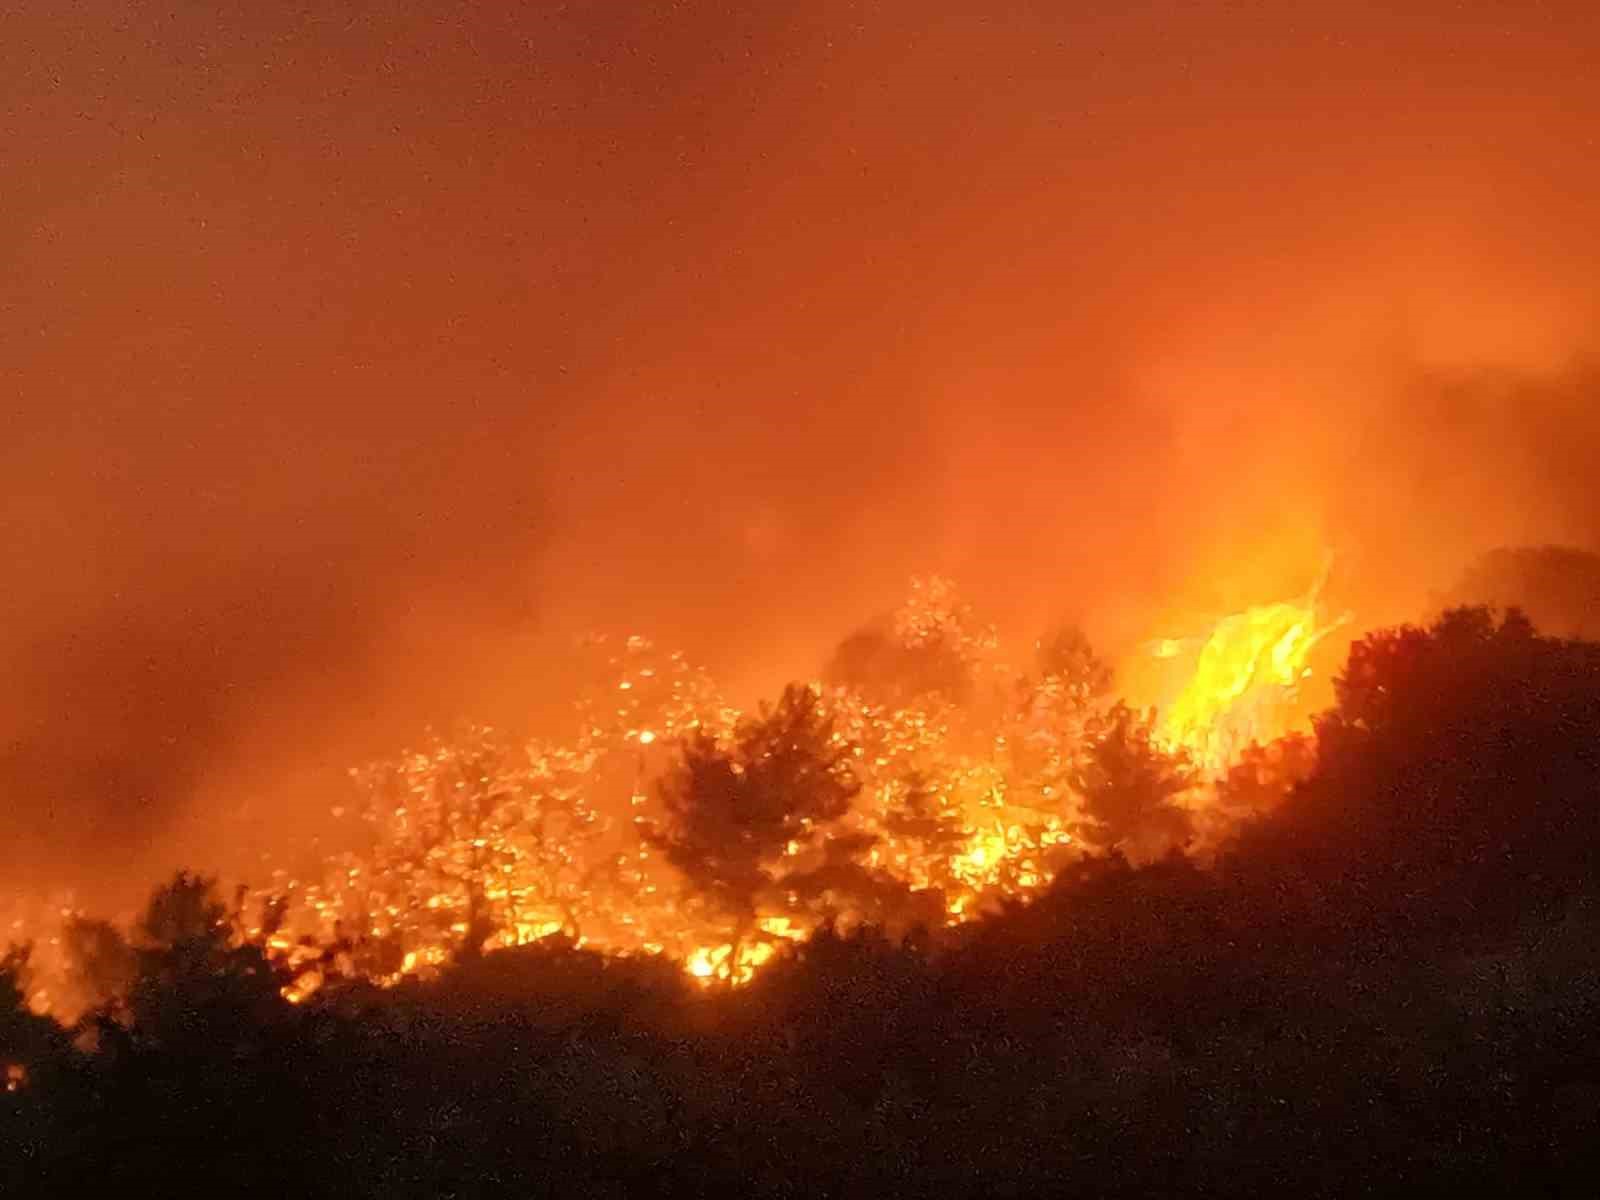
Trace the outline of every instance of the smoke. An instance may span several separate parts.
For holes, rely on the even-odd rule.
[[[247,6],[10,15],[0,36],[0,73],[12,95],[0,340],[6,371],[0,526],[11,581],[1,605],[0,772],[14,873],[79,883],[252,857],[326,808],[341,768],[460,713],[518,722],[559,700],[564,639],[591,627],[637,629],[686,646],[752,695],[817,666],[838,637],[897,601],[911,572],[953,574],[1004,625],[1027,634],[1067,616],[1115,651],[1204,614],[1302,592],[1332,548],[1337,598],[1367,624],[1407,617],[1482,548],[1526,541],[1600,545],[1600,511],[1585,472],[1600,450],[1596,362],[1596,32],[1579,3],[1490,20],[1489,7],[1304,5],[1280,15],[1211,3],[1080,16],[1047,4],[987,17],[964,5],[834,3],[786,14],[714,4],[529,7],[466,14],[431,5],[352,4],[303,13]]]

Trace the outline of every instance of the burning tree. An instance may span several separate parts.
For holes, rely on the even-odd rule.
[[[278,933],[284,912],[280,906],[269,904],[260,931],[248,931],[242,913],[248,889],[240,888],[233,909],[225,903],[213,878],[179,872],[170,883],[156,890],[131,934],[135,970],[127,996],[127,1019],[136,1038],[148,1043],[171,1046],[215,1044],[265,1027],[283,1011],[283,998],[295,981],[295,971],[271,953],[271,939]]]
[[[64,923],[61,937],[66,965],[65,974],[67,982],[81,1007],[92,1009],[101,1007],[126,993],[136,973],[137,961],[135,951],[118,927],[109,921],[75,916]]]
[[[1082,703],[1087,703],[1109,694],[1113,681],[1113,672],[1099,657],[1081,629],[1067,624],[1039,639],[1035,646],[1035,664],[1042,681],[1055,681],[1065,693]]]
[[[927,884],[946,892],[954,891],[958,884],[952,865],[969,839],[970,833],[956,814],[946,807],[937,784],[925,772],[913,770],[902,780],[904,789],[897,803],[887,812],[884,822],[889,838],[897,845],[905,846],[911,854],[932,863]]]
[[[1197,815],[1208,846],[1256,807],[1239,778],[1220,781],[1208,814],[1185,807],[1192,760],[1262,722],[1240,722],[1303,673],[1305,652],[1323,635],[1310,604],[1269,606],[1223,622],[1205,643],[1193,678],[1156,733],[1127,707],[1108,707],[1112,675],[1079,630],[1063,628],[1037,641],[1031,670],[1006,668],[995,635],[947,579],[914,579],[906,603],[835,654],[829,687],[792,685],[774,708],[742,718],[704,671],[640,638],[594,638],[571,729],[525,742],[474,724],[354,772],[369,840],[308,885],[278,877],[274,891],[298,895],[296,940],[278,930],[261,936],[297,975],[289,999],[302,999],[329,977],[352,973],[385,985],[484,949],[527,944],[558,933],[607,953],[663,953],[682,960],[693,975],[742,981],[786,938],[802,938],[826,922],[898,929],[956,923],[1005,900],[1038,893],[1089,844],[1145,857],[1192,843]],[[131,968],[114,930],[82,924],[63,939],[78,975],[68,981],[92,1004],[117,990]]]
[[[26,1087],[40,1063],[63,1052],[65,1040],[58,1025],[33,1011],[28,1004],[28,986],[30,947],[13,946],[0,954],[0,1104],[7,1094],[18,1092]]]
[[[368,880],[361,881],[362,868],[351,868],[351,887],[365,890],[369,902],[402,924],[416,924],[431,938],[455,941],[464,953],[476,953],[496,928],[515,920],[521,889],[501,885],[501,880],[514,874],[520,857],[519,836],[528,817],[527,792],[528,766],[525,753],[488,726],[463,726],[450,739],[431,734],[424,747],[394,760],[374,764],[353,773],[368,797],[363,816],[374,827],[378,841]]]
[[[477,955],[490,938],[516,944],[565,928],[575,936],[584,916],[589,853],[600,824],[587,804],[584,783],[594,764],[586,747],[525,746],[486,726],[463,725],[447,738],[431,732],[423,748],[352,772],[365,794],[362,817],[372,832],[368,849],[343,856],[329,882],[306,889],[305,902],[355,954],[361,971],[387,977],[420,965],[441,963],[450,953]]]
[[[1038,641],[1035,647],[1035,672],[1018,680],[1016,705],[996,746],[1006,765],[1013,796],[1028,796],[1028,807],[1061,814],[1072,801],[1075,775],[1081,769],[1092,722],[1104,706],[1112,686],[1111,669],[1100,659],[1081,630],[1067,626]]]
[[[602,661],[591,660],[592,680],[582,690],[575,705],[578,727],[577,746],[588,745],[601,754],[673,740],[703,731],[719,738],[729,736],[739,715],[725,701],[714,679],[703,669],[691,663],[684,653],[662,651],[649,639],[635,635],[616,642],[603,635],[593,635],[584,641],[585,651],[606,655]]]
[[[937,700],[960,705],[972,700],[982,666],[990,660],[998,642],[993,628],[978,621],[972,608],[949,578],[912,578],[909,598],[895,612],[872,623],[839,643],[824,675],[829,684],[859,693],[867,700],[900,706]]]
[[[429,731],[421,747],[351,772],[362,794],[360,815],[369,830],[365,846],[337,858],[324,878],[304,886],[279,878],[278,888],[300,891],[300,912],[312,914],[315,936],[340,946],[357,974],[386,981],[491,947],[525,944],[560,932],[579,944],[593,937],[614,950],[662,949],[685,940],[662,893],[667,873],[640,839],[651,755],[688,734],[725,738],[735,719],[708,676],[679,654],[662,654],[645,638],[631,637],[619,644],[593,637],[585,645],[604,654],[573,706],[575,724],[566,736],[542,736],[524,743],[488,726],[462,724],[445,736]]]
[[[864,865],[886,872],[911,890],[942,893],[945,922],[960,918],[985,896],[1029,891],[1046,883],[1070,841],[1067,830],[1074,807],[1073,772],[1081,757],[1089,717],[1101,703],[1111,677],[1082,634],[1068,629],[1040,642],[1036,672],[1021,677],[1001,664],[994,629],[978,620],[947,579],[913,580],[910,597],[878,635],[904,665],[928,658],[946,665],[944,672],[901,670],[900,677],[916,682],[896,690],[875,685],[872,677],[836,684],[827,697],[839,728],[855,746],[864,796],[847,822],[871,841]],[[960,678],[961,688],[921,686],[921,682],[942,675]]]
[[[1082,798],[1083,820],[1078,833],[1084,840],[1103,848],[1142,851],[1144,857],[1154,857],[1152,852],[1183,845],[1192,830],[1192,816],[1177,800],[1196,780],[1183,752],[1168,752],[1155,741],[1150,722],[1119,702],[1096,725],[1084,763],[1077,773],[1076,788]]]
[[[851,751],[834,738],[832,722],[821,710],[816,691],[791,684],[776,706],[740,724],[728,748],[703,733],[684,741],[680,757],[658,785],[665,814],[662,826],[648,835],[701,899],[733,924],[728,969],[737,977],[743,945],[756,929],[762,898],[780,891],[786,875],[783,863],[813,842],[818,825],[842,817],[860,788],[850,767]]]

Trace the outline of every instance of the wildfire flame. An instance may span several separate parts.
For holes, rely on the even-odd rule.
[[[1219,775],[1250,744],[1272,742],[1291,731],[1291,708],[1303,680],[1311,674],[1309,658],[1318,644],[1350,619],[1348,614],[1325,624],[1318,621],[1318,599],[1327,571],[1305,599],[1254,606],[1222,618],[1201,643],[1193,673],[1161,715],[1158,734],[1167,745],[1184,750],[1201,769]],[[1172,658],[1181,653],[1182,641],[1163,638],[1151,647],[1153,657]]]
[[[744,984],[788,942],[805,939],[823,923],[947,926],[975,918],[993,901],[1027,898],[1080,853],[1075,768],[1085,752],[1101,692],[1060,662],[1035,676],[1020,675],[997,661],[994,630],[975,624],[947,582],[918,585],[893,627],[904,646],[935,646],[967,663],[978,699],[925,695],[891,704],[871,700],[852,687],[811,685],[837,745],[848,748],[860,791],[846,815],[789,843],[771,866],[777,879],[810,881],[761,895],[757,912],[739,928],[690,890],[645,835],[661,809],[652,784],[686,738],[703,735],[729,747],[741,717],[708,677],[678,654],[663,655],[643,638],[628,638],[608,660],[609,679],[579,701],[572,736],[517,746],[476,727],[354,776],[365,793],[366,844],[332,860],[321,879],[278,878],[253,897],[263,912],[273,897],[291,897],[291,925],[262,938],[295,976],[285,998],[301,1004],[334,977],[355,975],[385,986],[442,969],[466,945],[507,949],[558,936],[608,954],[668,954],[704,986]],[[1309,654],[1340,622],[1319,624],[1315,590],[1302,601],[1261,605],[1224,617],[1201,639],[1161,639],[1149,652],[1174,661],[1198,643],[1194,670],[1160,717],[1157,740],[1218,772],[1249,744],[1285,733],[1285,706],[1308,671]]]

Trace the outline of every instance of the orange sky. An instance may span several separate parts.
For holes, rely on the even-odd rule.
[[[79,877],[114,859],[146,873],[219,838],[239,809],[298,812],[332,768],[410,736],[424,719],[519,713],[550,695],[548,646],[584,627],[643,629],[691,646],[751,690],[809,668],[855,623],[896,602],[911,571],[944,570],[1019,631],[1067,614],[1116,647],[1190,614],[1299,592],[1333,547],[1340,595],[1371,622],[1406,617],[1480,549],[1509,540],[1600,545],[1600,402],[1594,329],[1600,305],[1600,22],[1589,3],[1012,4],[886,3],[459,5],[31,4],[0,16],[0,550],[8,583],[0,597],[0,781],[24,855]]]

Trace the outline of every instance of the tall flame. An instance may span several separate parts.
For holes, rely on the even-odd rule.
[[[757,909],[735,924],[678,876],[645,833],[661,809],[652,784],[686,738],[701,735],[730,746],[742,717],[705,672],[635,636],[617,645],[577,703],[568,735],[522,744],[475,725],[352,775],[364,798],[358,837],[311,879],[275,874],[269,889],[252,893],[250,909],[263,917],[242,934],[267,939],[270,952],[295,977],[285,996],[300,1003],[334,977],[358,976],[385,986],[438,972],[467,945],[500,950],[560,937],[599,953],[668,955],[705,986],[744,984],[787,943],[805,938],[824,921],[929,929],[976,919],[996,904],[1034,896],[1077,855],[1084,816],[1077,778],[1106,700],[1074,658],[1023,676],[1002,664],[992,628],[976,623],[946,581],[917,584],[893,632],[903,646],[949,649],[971,674],[977,701],[959,701],[936,690],[887,700],[846,684],[812,685],[838,745],[848,748],[860,791],[849,813],[777,854],[772,885],[753,897]],[[1269,742],[1288,731],[1292,702],[1316,645],[1339,625],[1317,618],[1319,583],[1301,600],[1261,605],[1227,616],[1201,637],[1152,641],[1146,651],[1181,670],[1193,653],[1193,670],[1161,715],[1157,739],[1184,751],[1208,774],[1220,774],[1253,741]],[[91,1001],[66,987],[66,945],[49,932],[77,911],[66,901],[55,914],[19,910],[0,937],[36,940],[31,997],[37,1007],[67,1010]],[[292,896],[287,925],[266,929],[265,913]]]
[[[1222,618],[1203,640],[1192,674],[1160,717],[1159,734],[1168,745],[1185,750],[1204,771],[1220,772],[1251,743],[1272,741],[1290,731],[1292,705],[1302,681],[1312,673],[1308,662],[1315,646],[1349,619],[1347,615],[1325,624],[1318,622],[1318,601],[1327,570],[1303,599],[1255,606]],[[1180,642],[1166,638],[1151,646],[1156,657],[1173,657]]]

